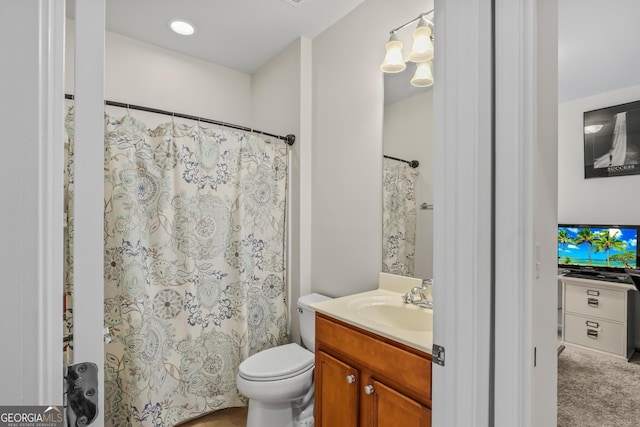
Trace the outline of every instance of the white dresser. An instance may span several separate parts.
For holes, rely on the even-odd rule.
[[[620,283],[561,276],[563,286],[562,297],[562,340],[564,344],[574,345],[615,355],[629,360],[635,349],[634,345],[633,298],[628,294],[636,288],[631,284]]]

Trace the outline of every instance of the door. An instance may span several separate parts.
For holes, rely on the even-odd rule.
[[[372,389],[364,390],[365,394],[362,399],[373,399],[372,404],[371,424],[364,422],[363,426],[371,425],[373,427],[431,427],[431,410],[410,398],[381,383],[371,379],[366,383],[372,385]],[[366,396],[367,390],[371,390],[371,394]]]
[[[0,3],[0,16],[11,17],[0,28],[0,49],[6,62],[0,81],[0,95],[3,100],[0,110],[0,122],[3,132],[3,163],[0,169],[3,232],[0,244],[0,261],[2,292],[0,303],[0,340],[2,348],[0,359],[3,368],[0,401],[2,405],[62,405],[62,263],[63,233],[62,173],[63,141],[63,57],[64,6],[61,2],[5,0]]]
[[[358,370],[319,350],[316,354],[315,379],[315,403],[316,425],[320,427],[331,427],[335,426],[348,427],[359,427],[359,402],[358,398],[360,379],[360,374]]]

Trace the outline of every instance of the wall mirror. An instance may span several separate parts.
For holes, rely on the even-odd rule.
[[[420,278],[431,278],[433,262],[433,159],[433,87],[414,87],[410,81],[416,70],[416,65],[409,61],[405,70],[399,73],[384,73],[384,82],[383,163],[383,248],[382,271],[395,274]],[[410,163],[417,160],[419,166],[412,168]],[[403,44],[411,46],[410,41]]]

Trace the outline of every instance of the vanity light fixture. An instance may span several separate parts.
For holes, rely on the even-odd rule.
[[[195,30],[193,25],[183,20],[172,20],[170,23],[170,28],[176,33],[181,35],[185,35],[185,36],[194,34]]]
[[[411,79],[411,84],[418,87],[424,87],[431,86],[434,81],[431,68],[434,55],[433,38],[432,29],[435,25],[425,17],[433,12],[433,10],[422,14],[401,26],[390,31],[390,37],[385,47],[386,51],[385,57],[380,67],[381,71],[388,73],[398,73],[406,69],[406,63],[403,57],[402,50],[403,44],[398,38],[397,32],[418,21],[418,25],[413,31],[413,44],[407,60],[416,63],[416,71],[414,75]]]

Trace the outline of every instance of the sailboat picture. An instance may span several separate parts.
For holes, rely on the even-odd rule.
[[[640,174],[640,101],[633,102],[591,111],[584,113],[584,150],[585,178],[604,177]]]

